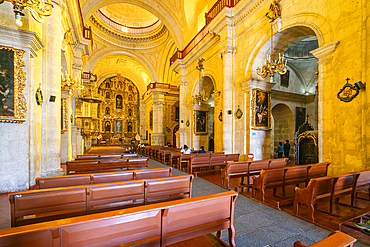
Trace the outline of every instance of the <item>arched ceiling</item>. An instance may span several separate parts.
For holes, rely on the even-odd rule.
[[[143,94],[146,92],[147,86],[153,80],[151,75],[148,69],[140,62],[135,58],[128,55],[118,54],[110,54],[103,57],[98,61],[94,65],[92,72],[98,76],[98,82],[100,83],[106,78],[115,74],[119,74],[131,80],[137,87],[141,96]]]
[[[144,27],[149,26],[153,24],[158,21],[158,18],[154,15],[146,10],[140,7],[131,4],[121,3],[116,3],[114,4],[107,5],[100,9],[101,12],[110,19],[117,23],[131,27]]]

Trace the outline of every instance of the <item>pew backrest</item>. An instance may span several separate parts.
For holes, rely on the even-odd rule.
[[[43,189],[84,185],[93,184],[110,183],[133,180],[153,178],[169,177],[172,176],[172,168],[168,167],[162,168],[143,169],[137,170],[128,170],[115,172],[97,173],[78,175],[57,176],[49,177],[42,177],[36,178],[36,189]]]
[[[282,158],[280,159],[271,159],[269,163],[269,168],[272,168],[285,167],[287,164],[288,159],[286,158]]]

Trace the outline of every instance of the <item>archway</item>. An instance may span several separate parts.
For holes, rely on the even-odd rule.
[[[283,145],[287,139],[291,145],[290,155],[290,159],[294,161],[294,149],[293,145],[295,136],[295,128],[293,114],[287,105],[283,104],[279,104],[274,106],[272,110],[273,123],[271,141],[272,139],[272,146],[273,154],[274,158],[278,158],[276,150],[280,141]]]

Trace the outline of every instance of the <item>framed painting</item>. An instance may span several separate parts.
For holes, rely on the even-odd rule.
[[[25,65],[24,61],[22,60],[24,51],[10,47],[0,46],[0,122],[11,122],[20,123],[25,121],[27,109],[27,105],[26,100],[24,96],[23,90],[25,87],[26,74],[21,67],[24,67]]]
[[[256,129],[266,130],[270,130],[271,124],[271,105],[270,92],[265,91],[260,89],[253,89],[252,94],[252,102],[251,106],[252,110],[252,114],[251,118],[252,122],[252,127]]]
[[[195,123],[195,130],[194,128],[195,134],[208,134],[208,125],[207,127],[208,121],[208,112],[206,111],[195,111],[194,115]]]
[[[285,87],[289,87],[289,78],[290,72],[288,69],[287,72],[285,74],[281,75],[280,76],[280,82],[281,86]]]

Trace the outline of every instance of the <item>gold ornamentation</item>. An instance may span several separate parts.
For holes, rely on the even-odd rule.
[[[253,89],[252,91],[252,95],[251,110],[252,108],[251,122],[253,129],[262,130],[270,130],[271,126],[271,93],[260,89]]]
[[[61,98],[61,115],[62,119],[61,124],[61,133],[64,134],[67,130],[68,132],[68,113],[67,102],[67,98]]]
[[[301,140],[306,138],[311,139],[314,141],[314,145],[317,146],[316,136],[314,134],[307,132],[303,132],[305,133],[300,133],[302,134],[298,135],[298,139],[297,144],[299,144]]]
[[[10,108],[13,112],[12,114],[4,115],[0,116],[0,122],[8,122],[21,123],[26,121],[27,104],[26,100],[24,96],[23,90],[25,87],[26,74],[21,67],[25,67],[25,63],[22,59],[25,51],[23,50],[12,48],[13,47],[0,46],[0,54],[2,51],[13,52],[14,54],[14,75],[13,82],[14,101],[10,103],[14,103],[14,108],[13,110]],[[8,105],[7,108],[10,109]],[[5,107],[6,105],[2,106]]]
[[[7,1],[12,2],[14,6],[14,12],[18,12],[22,13],[25,7],[31,14],[36,21],[41,22],[41,23],[45,21],[45,16],[50,16],[52,13],[53,4],[52,4],[51,0],[4,0]],[[1,1],[0,1],[1,4],[3,2]]]

